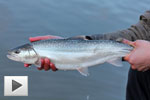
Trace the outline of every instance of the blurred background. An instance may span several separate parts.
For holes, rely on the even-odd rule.
[[[82,100],[125,100],[125,96],[127,79],[129,64],[125,62],[123,67],[116,67],[109,64],[105,64],[89,68],[90,76],[86,77],[82,76],[76,71],[59,71],[55,72],[49,71],[38,71],[35,66],[29,68],[25,68],[22,63],[15,62],[10,60],[6,58],[7,51],[9,49],[28,42],[28,38],[30,37],[48,35],[56,35],[64,37],[68,37],[72,36],[81,35],[100,34],[125,29],[138,22],[140,14],[144,13],[145,11],[150,9],[150,0],[86,0],[0,0],[0,70],[0,100],[17,100],[15,99],[24,100]],[[29,76],[29,97],[3,97],[3,76],[7,76],[12,75],[18,76],[25,75]]]

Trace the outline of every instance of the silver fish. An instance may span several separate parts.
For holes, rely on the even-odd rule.
[[[51,59],[51,63],[52,61],[55,65],[57,69],[62,70],[78,70],[81,74],[86,76],[89,74],[88,71],[88,67],[100,64],[107,62],[112,64],[116,66],[121,66],[121,58],[128,54],[131,50],[132,52],[133,47],[129,46],[129,45],[113,41],[109,40],[79,40],[61,39],[51,39],[47,40],[43,40],[27,44],[23,45],[9,51],[7,56],[9,59],[25,63],[32,64],[37,65],[35,66],[40,66],[40,58],[46,57]]]

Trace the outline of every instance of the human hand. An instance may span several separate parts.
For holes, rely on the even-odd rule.
[[[123,42],[124,43],[130,45],[134,47],[133,52],[132,50],[129,54],[124,57],[124,60],[128,61],[131,65],[131,68],[134,69],[138,70],[139,71],[146,71],[150,69],[150,42],[143,40],[137,40],[134,42],[129,41],[124,39]]]
[[[39,69],[37,70],[43,70],[44,69],[46,71],[50,69],[52,69],[54,71],[58,70],[57,69],[53,63],[49,61],[51,60],[47,58],[41,58],[41,66],[37,68]],[[63,38],[58,36],[46,35],[48,36],[43,36],[31,37],[30,36],[29,41],[32,42],[43,40],[50,39],[61,39]],[[28,67],[32,64],[24,64],[25,67]]]

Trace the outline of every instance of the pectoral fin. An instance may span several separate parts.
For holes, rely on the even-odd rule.
[[[87,76],[89,75],[88,68],[79,68],[77,69],[82,75]]]
[[[114,58],[116,59],[112,59],[108,61],[107,62],[115,66],[120,67],[122,66],[122,59],[120,58]]]

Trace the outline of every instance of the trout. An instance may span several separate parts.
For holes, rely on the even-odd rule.
[[[12,60],[29,64],[33,64],[37,66],[40,66],[40,59],[46,57],[50,59],[52,63],[54,63],[57,69],[62,70],[78,70],[81,74],[85,76],[89,75],[88,71],[88,67],[100,64],[107,62],[116,66],[121,66],[121,58],[125,56],[132,51],[133,47],[129,46],[129,45],[110,40],[81,40],[61,39],[49,39],[47,40],[43,40],[31,43],[28,43],[26,44],[10,50],[8,53],[7,57]]]

